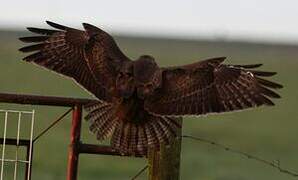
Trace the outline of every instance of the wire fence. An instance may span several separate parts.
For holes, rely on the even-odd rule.
[[[4,180],[9,178],[5,178],[4,171],[5,173],[5,163],[14,163],[13,178],[13,180],[19,179],[18,178],[18,173],[19,163],[22,163],[26,165],[25,172],[25,180],[30,180],[31,176],[32,158],[33,146],[34,124],[35,112],[34,110],[30,111],[7,110],[1,109],[0,108],[0,113],[4,115],[3,119],[1,118],[4,122],[3,131],[3,135],[1,139],[0,137],[0,143],[2,147],[1,159],[0,160],[1,161],[0,180]],[[17,114],[17,131],[15,136],[13,137],[9,137],[8,134],[8,123],[12,123],[13,119],[8,120],[9,114]],[[29,131],[29,135],[30,136],[25,139],[21,139],[20,136],[22,128],[21,127],[22,123],[29,123],[30,125]],[[6,150],[7,146],[15,146],[15,154],[14,158],[6,157],[7,152]],[[26,159],[21,159],[20,149],[21,145],[26,147]],[[28,114],[30,116],[29,119],[30,122],[27,122],[26,118],[22,118],[24,114]]]

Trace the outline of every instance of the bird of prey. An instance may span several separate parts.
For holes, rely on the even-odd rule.
[[[33,52],[23,59],[73,79],[85,89],[96,97],[98,101],[85,107],[88,112],[86,118],[90,123],[90,130],[95,133],[98,139],[101,140],[111,137],[111,146],[123,154],[145,156],[149,147],[159,149],[161,143],[168,144],[172,138],[176,136],[176,130],[182,127],[174,118],[189,115],[199,116],[210,113],[220,113],[250,108],[265,105],[273,106],[272,98],[281,98],[273,89],[282,88],[282,85],[262,78],[275,75],[277,73],[254,70],[263,64],[241,65],[234,65],[224,64],[225,57],[213,58],[182,66],[166,67],[159,67],[154,58],[148,55],[143,55],[133,61],[120,50],[115,41],[108,33],[90,24],[83,23],[84,31],[47,21],[47,24],[55,29],[49,29],[35,28],[29,27],[28,30],[39,35],[20,38],[21,41],[28,43],[36,43],[19,49],[23,52]]]

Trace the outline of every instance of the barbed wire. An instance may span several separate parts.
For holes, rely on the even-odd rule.
[[[281,168],[281,164],[280,160],[278,160],[272,161],[261,158],[254,155],[248,154],[250,153],[243,152],[239,150],[234,149],[226,145],[218,143],[214,141],[198,137],[190,135],[182,135],[181,138],[186,138],[194,140],[203,142],[217,147],[233,153],[238,154],[245,157],[259,162],[272,167],[278,170],[282,173],[284,173],[290,175],[294,177],[298,177],[298,173],[291,171],[282,167]],[[147,168],[148,170],[148,165],[146,165],[139,171],[138,172],[135,176],[130,179],[132,180],[136,180]]]
[[[59,117],[53,122],[45,129],[38,135],[33,139],[33,143],[34,142],[44,135],[45,134],[57,124],[73,110],[73,108],[71,108],[69,109]]]
[[[135,176],[130,179],[132,180],[136,180],[148,167],[148,165],[147,165],[141,169]]]
[[[260,162],[267,165],[279,170],[282,174],[283,173],[290,175],[294,177],[298,177],[298,173],[291,171],[282,167],[281,168],[281,164],[279,160],[272,161],[266,160],[262,158],[258,157],[254,155],[248,154],[248,153],[233,149],[228,146],[218,143],[217,142],[202,138],[190,135],[182,135],[181,138],[186,138],[203,142],[220,148],[230,152],[234,153],[247,157],[248,159],[252,159],[256,161]]]

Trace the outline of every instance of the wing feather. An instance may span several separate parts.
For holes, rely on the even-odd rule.
[[[272,89],[282,88],[282,85],[262,78],[272,76],[276,74],[275,72],[258,71],[253,69],[261,66],[263,64],[241,65],[228,65],[222,64],[224,57],[220,57],[203,61],[185,66],[165,68],[163,72],[163,86],[153,95],[145,101],[145,108],[150,112],[154,114],[171,116],[190,115],[199,115],[216,112],[217,113],[244,109],[262,105],[274,105],[270,98],[280,98],[280,96],[275,92]]]
[[[94,74],[95,79],[99,82],[105,83],[107,88],[111,91],[115,91],[115,84],[117,75],[120,67],[125,63],[131,61],[123,54],[119,48],[116,43],[110,35],[98,28],[90,24],[84,23],[83,25],[87,33],[89,34],[90,38],[89,42],[85,48],[86,56],[86,61],[89,67]]]
[[[112,61],[122,62],[123,60],[127,61],[129,59],[125,56],[118,56],[122,53],[111,36],[99,29],[91,25],[84,25],[86,31],[82,31],[52,22],[46,20],[46,23],[55,29],[53,30],[49,29],[35,28],[31,27],[27,28],[30,32],[36,33],[41,35],[20,38],[20,40],[26,43],[35,43],[21,48],[20,51],[25,52],[31,52],[33,53],[23,58],[23,60],[37,64],[55,72],[66,76],[72,78],[87,90],[101,100],[110,101],[112,93],[109,90],[114,83],[107,84],[106,82],[110,82],[114,81],[118,66]],[[103,49],[102,54],[98,51],[96,55],[89,54],[94,52],[94,47]],[[92,68],[94,64],[102,64],[101,69]],[[97,76],[101,77],[104,74],[111,81],[103,81],[107,79],[98,78]],[[104,38],[108,37],[106,41],[95,37],[100,36]],[[95,43],[97,46],[90,46],[89,43]],[[88,61],[86,58],[86,51],[88,51]],[[109,54],[105,54],[105,51],[109,51]],[[100,42],[89,42],[94,40]],[[117,48],[109,48],[114,46]]]

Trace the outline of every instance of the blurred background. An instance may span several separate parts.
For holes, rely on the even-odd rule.
[[[260,63],[265,64],[261,69],[279,72],[273,79],[286,87],[279,91],[283,99],[276,100],[276,107],[264,107],[248,111],[194,118],[190,117],[184,119],[183,133],[213,140],[227,145],[235,149],[271,160],[279,160],[284,168],[294,171],[298,171],[298,155],[297,131],[298,123],[297,101],[298,49],[298,1],[290,0],[279,1],[275,0],[253,0],[247,1],[241,0],[211,1],[189,0],[139,1],[135,0],[117,1],[80,1],[60,0],[42,1],[33,0],[21,1],[12,0],[0,2],[0,92],[20,93],[74,97],[92,97],[70,80],[30,64],[21,61],[23,55],[18,50],[23,44],[18,41],[18,37],[29,35],[24,28],[28,26],[47,27],[44,21],[48,20],[81,29],[81,22],[87,22],[95,25],[114,35],[117,42],[121,48],[132,60],[143,54],[150,54],[163,66],[186,64],[207,58],[219,56],[228,56],[227,63],[233,64]],[[260,163],[203,143],[187,140],[183,141],[181,160],[181,180],[188,180],[204,179],[209,180],[229,180],[268,179],[277,180],[294,178],[277,170]],[[70,126],[70,117],[68,117],[36,143],[33,166],[33,179],[51,180],[56,179],[65,179]],[[86,155],[82,155],[80,160],[79,179],[88,180],[102,179],[109,180],[122,180],[129,179],[147,164],[144,159]],[[36,110],[36,134],[48,126],[53,120],[68,109],[62,108],[12,105],[0,103],[0,109]],[[99,143],[92,134],[88,132],[88,124],[83,122],[83,141],[95,144]],[[12,166],[6,163],[6,174],[12,173]],[[0,134],[3,134],[3,121],[1,116],[0,123]],[[14,126],[15,122],[13,116],[9,122],[10,126]],[[9,135],[15,136],[16,131],[9,131]],[[138,179],[146,179],[145,173]]]

